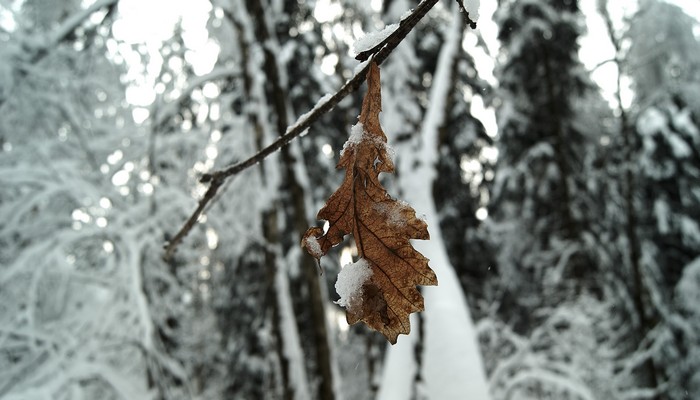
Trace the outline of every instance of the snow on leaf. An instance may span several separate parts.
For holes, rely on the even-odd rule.
[[[324,255],[323,250],[322,252],[321,247],[316,238],[312,236],[313,237],[309,237],[305,238],[305,246],[307,250],[313,257],[318,259],[319,258]]]
[[[362,301],[362,287],[372,274],[372,270],[367,261],[361,258],[357,262],[349,264],[343,267],[338,275],[335,287],[340,298],[336,303],[344,307],[357,307],[356,303]]]
[[[409,314],[424,310],[423,298],[416,285],[437,285],[436,275],[428,265],[429,260],[412,247],[410,239],[429,239],[427,224],[416,216],[415,211],[406,203],[392,198],[380,184],[378,175],[382,172],[394,172],[394,166],[386,146],[387,139],[379,123],[379,114],[381,110],[381,93],[379,67],[373,62],[368,73],[368,91],[364,99],[359,119],[339,161],[338,167],[346,170],[345,178],[338,190],[332,194],[325,205],[318,213],[318,218],[330,222],[327,231],[319,227],[311,227],[305,234],[301,244],[315,258],[325,254],[334,246],[342,242],[345,235],[352,234],[356,243],[362,267],[369,267],[371,274],[359,274],[364,280],[350,279],[356,286],[348,285],[345,277],[339,276],[338,288],[347,309],[346,315],[349,325],[361,321],[383,334],[394,345],[399,334],[408,334],[410,330]]]

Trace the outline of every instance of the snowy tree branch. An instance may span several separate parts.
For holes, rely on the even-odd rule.
[[[165,246],[164,260],[170,259],[178,246],[193,227],[206,207],[215,197],[219,189],[227,178],[233,176],[258,163],[306,132],[311,125],[346,97],[357,90],[365,80],[370,64],[366,63],[361,69],[334,94],[323,98],[308,112],[299,117],[296,122],[287,128],[286,133],[251,157],[243,161],[222,169],[204,175],[200,178],[200,182],[210,184],[204,195],[199,201],[197,207],[174,237]],[[387,59],[389,55],[436,3],[439,0],[424,0],[405,18],[401,22],[398,28],[376,48],[370,49],[364,59],[366,60],[373,55],[373,61],[380,65]]]
[[[59,44],[66,40],[87,20],[95,13],[106,8],[108,13],[112,12],[116,7],[119,0],[100,0],[78,13],[70,17],[59,26],[55,31],[50,34],[40,43],[36,45],[28,46],[32,53],[30,59],[31,63],[36,63],[45,57]]]
[[[413,28],[416,24],[432,7],[432,5],[423,7],[429,1],[424,1],[410,14],[405,18],[401,20],[397,29],[385,39],[370,49],[358,53],[355,58],[360,61],[366,61],[371,56],[378,53],[384,46],[396,47]],[[469,18],[469,12],[465,11],[465,18],[468,24],[472,29],[476,29],[476,22]],[[465,8],[462,0],[456,0],[459,5],[461,10],[465,10]]]
[[[59,27],[49,34],[38,43],[28,42],[23,43],[23,47],[25,47],[29,54],[26,60],[31,64],[36,64],[46,57],[61,43],[65,41],[95,13],[100,11],[106,8],[108,15],[116,9],[119,0],[100,0],[78,13],[66,19]],[[0,108],[7,101],[8,97],[0,97]],[[26,71],[23,66],[19,66],[22,77],[26,76]]]
[[[108,12],[115,8],[119,0],[101,0],[96,2],[81,12],[74,15],[66,20],[48,39],[39,50],[38,54],[42,54],[48,50],[53,48],[70,36],[70,35],[96,12],[104,8],[108,8]]]

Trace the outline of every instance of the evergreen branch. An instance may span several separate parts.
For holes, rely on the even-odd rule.
[[[174,237],[165,246],[164,260],[170,259],[183,239],[192,229],[207,205],[212,201],[225,180],[255,165],[306,132],[310,126],[350,94],[357,91],[366,78],[370,64],[366,63],[363,68],[359,71],[334,94],[321,100],[307,113],[298,118],[296,122],[287,128],[285,134],[246,160],[202,176],[200,182],[209,183],[209,187],[199,202],[197,207]],[[367,58],[374,54],[373,59],[379,66],[389,55],[436,3],[439,0],[423,0],[413,11],[410,15],[402,20],[398,29],[382,42],[379,47],[368,50]]]

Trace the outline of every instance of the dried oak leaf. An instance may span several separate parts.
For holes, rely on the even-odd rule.
[[[412,247],[410,239],[430,239],[426,223],[416,217],[415,211],[406,203],[392,198],[380,184],[378,176],[380,172],[394,172],[394,166],[386,145],[387,139],[380,126],[381,94],[379,67],[372,62],[367,77],[368,91],[364,98],[358,124],[353,127],[350,137],[343,150],[337,167],[347,170],[344,181],[319,212],[318,219],[329,221],[329,226],[326,232],[320,227],[312,227],[303,235],[302,246],[313,256],[318,259],[343,240],[345,235],[353,234],[362,268],[371,268],[371,273],[363,274],[356,292],[352,297],[344,302],[347,309],[346,317],[349,324],[362,321],[385,336],[394,345],[399,334],[408,334],[410,330],[409,314],[424,310],[424,300],[416,285],[437,285],[436,275],[427,264],[429,260]]]

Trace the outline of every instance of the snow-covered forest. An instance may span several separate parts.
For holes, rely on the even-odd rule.
[[[79,399],[482,400],[700,399],[700,24],[691,13],[695,0],[370,0],[0,0],[0,400]],[[357,119],[367,85],[352,90],[330,110],[318,111],[347,82],[358,77],[365,66],[354,55],[374,46],[428,2],[435,4],[381,64],[382,123],[397,172],[380,176],[392,197],[408,202],[427,223],[431,239],[412,242],[438,276],[439,286],[420,287],[426,311],[411,314],[411,332],[394,345],[361,323],[349,326],[334,285],[341,267],[359,259],[354,241],[346,239],[318,262],[299,245],[308,227],[324,225],[315,215],[344,179],[335,165]],[[250,158],[311,116],[316,119],[298,137],[238,174],[212,182],[201,178]],[[213,184],[218,187],[185,237],[175,237]]]

